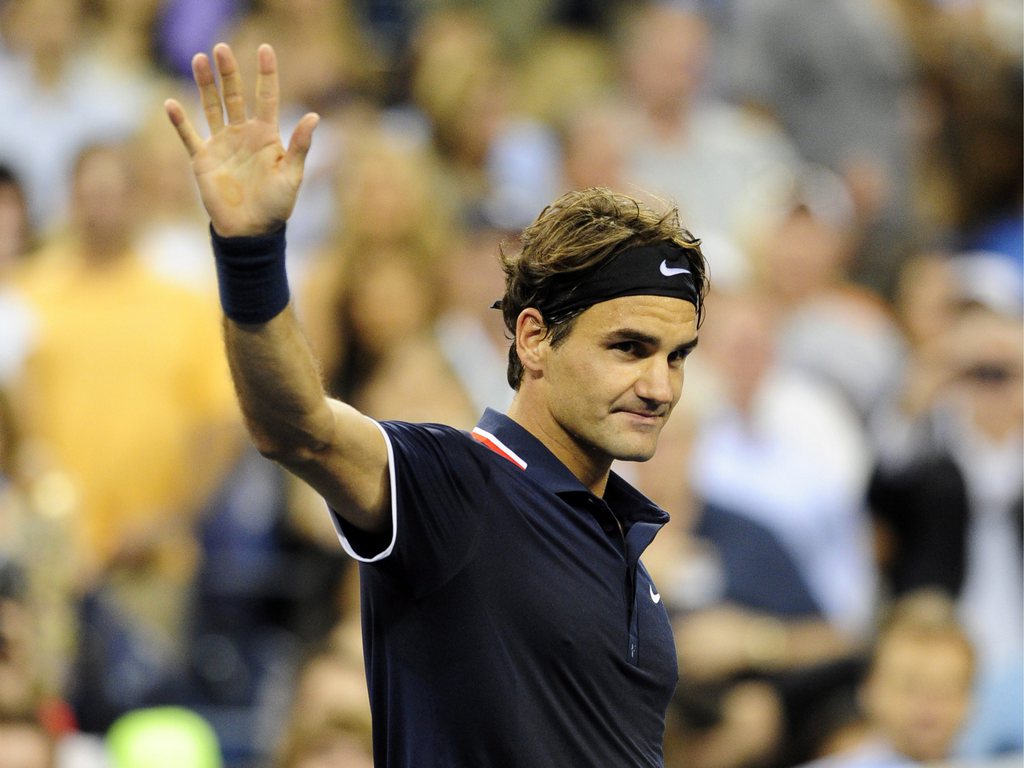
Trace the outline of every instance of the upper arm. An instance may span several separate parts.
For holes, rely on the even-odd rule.
[[[390,520],[391,491],[388,474],[388,452],[384,436],[374,421],[347,404],[326,397],[325,402],[325,416],[330,422],[326,431],[327,439],[322,446],[304,452],[301,456],[281,457],[276,459],[290,471],[302,479],[323,496],[328,505],[349,523],[357,528],[372,532],[383,530]]]

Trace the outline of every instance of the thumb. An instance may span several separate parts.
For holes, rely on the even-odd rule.
[[[313,132],[320,120],[320,115],[311,112],[304,115],[295,128],[290,139],[285,158],[285,164],[294,171],[302,172],[306,158],[311,146]]]

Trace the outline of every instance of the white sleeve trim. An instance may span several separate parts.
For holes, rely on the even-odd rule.
[[[396,542],[397,532],[397,492],[395,464],[392,443],[387,433],[381,425],[374,420],[375,426],[379,429],[384,438],[387,450],[388,468],[391,505],[391,538],[386,548],[379,553],[370,557],[362,556],[355,551],[344,532],[338,515],[333,509],[329,510],[331,519],[343,549],[351,557],[359,562],[368,563],[377,562],[386,558],[392,553]]]

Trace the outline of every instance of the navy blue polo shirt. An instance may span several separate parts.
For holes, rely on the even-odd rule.
[[[373,720],[374,761],[377,768],[570,767],[616,768],[663,766],[664,717],[678,677],[671,625],[656,587],[638,558],[669,516],[613,473],[603,499],[595,496],[538,440],[506,416],[488,410],[472,434],[445,426],[388,422],[379,424],[388,442],[393,526],[387,537],[370,538],[335,518],[345,549],[360,561],[364,649]]]

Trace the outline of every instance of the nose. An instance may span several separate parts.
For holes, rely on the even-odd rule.
[[[682,382],[682,369],[672,367],[666,359],[653,355],[647,362],[634,387],[637,396],[653,407],[674,403]]]

